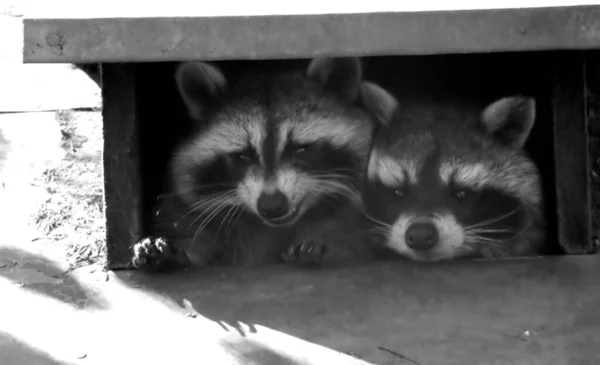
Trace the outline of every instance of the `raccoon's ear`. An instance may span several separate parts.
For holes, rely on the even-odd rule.
[[[227,85],[226,79],[220,70],[215,66],[202,62],[184,62],[177,67],[176,74],[176,80],[179,92],[185,103],[192,118],[201,119],[204,115],[207,104],[220,93],[226,89]]]
[[[339,58],[317,58],[312,60],[309,65],[306,72],[308,77],[316,81],[322,85],[327,89],[332,91],[347,101],[353,102],[357,99],[359,91],[359,87],[362,77],[362,67],[360,59],[356,57],[341,57]]]
[[[514,96],[500,99],[488,105],[482,113],[481,118],[485,128],[490,133],[501,143],[515,149],[522,148],[530,134],[534,124],[536,113],[536,106],[535,99],[521,96]]]
[[[391,120],[398,106],[398,102],[394,96],[393,96],[377,84],[365,81],[360,84],[360,97],[365,108],[374,115],[381,124],[387,126]]]

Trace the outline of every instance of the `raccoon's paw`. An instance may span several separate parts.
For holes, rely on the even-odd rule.
[[[322,263],[323,260],[327,251],[327,245],[319,240],[309,240],[300,242],[290,245],[283,255],[285,261],[289,263],[295,263],[303,265],[316,265]]]
[[[173,269],[176,259],[177,254],[173,247],[171,247],[164,238],[146,237],[134,245],[132,263],[134,267],[140,270],[152,272],[158,272]]]

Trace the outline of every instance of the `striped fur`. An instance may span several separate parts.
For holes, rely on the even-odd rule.
[[[197,131],[180,143],[175,150],[170,165],[170,186],[167,193],[159,201],[155,226],[157,238],[145,239],[134,248],[134,265],[139,268],[153,270],[185,262],[192,265],[274,263],[289,259],[289,248],[303,246],[307,238],[341,242],[352,237],[349,221],[359,219],[362,183],[376,123],[367,112],[356,106],[361,78],[360,60],[354,58],[314,59],[304,73],[289,73],[265,75],[248,75],[231,83],[214,64],[191,62],[181,64],[176,73],[179,90],[191,117],[197,125]],[[275,200],[280,211],[273,217]]]
[[[404,257],[422,261],[435,261],[466,257],[501,257],[535,255],[542,249],[545,237],[544,204],[539,171],[523,149],[535,121],[535,100],[519,96],[506,97],[491,103],[482,110],[453,103],[419,97],[399,102],[380,88],[375,89],[367,84],[361,91],[374,112],[386,126],[376,135],[367,171],[368,179],[364,195],[366,210],[376,226],[373,230],[383,238],[388,246]]]

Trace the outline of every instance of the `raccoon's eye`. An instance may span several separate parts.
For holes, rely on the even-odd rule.
[[[394,191],[394,195],[398,198],[404,198],[406,194],[405,189],[395,189]]]
[[[251,161],[251,157],[249,153],[245,152],[242,152],[235,154],[236,159],[241,160],[239,161],[249,162]]]
[[[467,194],[465,190],[457,190],[453,193],[455,197],[455,198],[460,201],[464,200],[466,198]]]
[[[304,144],[306,145],[301,145],[296,147],[293,152],[295,156],[296,155],[302,154],[308,151],[312,145],[310,144]]]

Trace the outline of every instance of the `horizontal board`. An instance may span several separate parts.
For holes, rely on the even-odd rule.
[[[436,0],[406,1],[378,0],[346,2],[311,0],[292,2],[275,2],[268,0],[256,0],[251,2],[242,0],[222,0],[208,4],[204,2],[191,2],[187,0],[171,0],[167,2],[147,2],[141,7],[136,1],[106,0],[99,2],[86,2],[78,0],[57,0],[50,2],[46,0],[7,0],[14,3],[9,6],[13,11],[31,18],[79,19],[102,18],[178,17],[211,17],[234,16],[322,14],[341,14],[384,12],[404,12],[427,11],[526,8],[589,5],[600,4],[599,0],[483,0],[475,2],[471,0],[456,0],[451,2]]]
[[[226,16],[117,18],[72,19],[30,18],[24,20],[24,62],[142,62],[151,61],[306,58],[318,56],[367,55],[402,55],[540,50],[571,50],[600,48],[600,5],[584,6],[478,10],[429,11],[408,12],[400,11],[354,13],[291,15]]]

